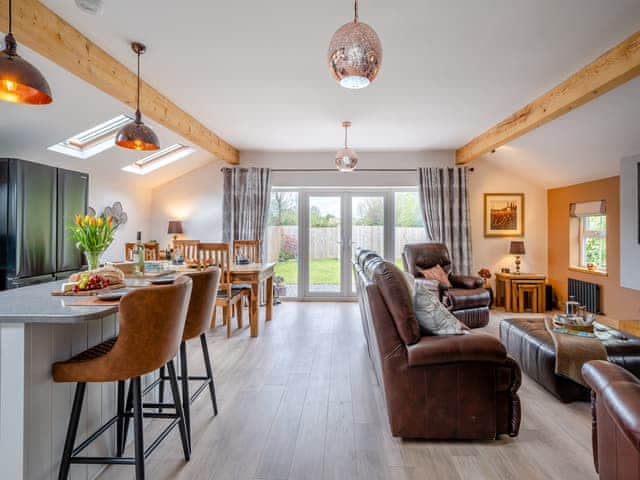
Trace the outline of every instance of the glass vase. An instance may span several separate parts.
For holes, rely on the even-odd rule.
[[[84,251],[85,258],[86,258],[89,270],[95,270],[99,268],[101,263],[101,258],[104,252],[105,251]]]

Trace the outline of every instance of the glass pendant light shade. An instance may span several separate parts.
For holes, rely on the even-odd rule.
[[[382,48],[380,40],[376,32],[368,25],[358,21],[358,4],[356,0],[354,21],[341,26],[332,37],[329,47],[328,56],[328,63],[331,74],[343,87],[351,89],[358,89],[367,87],[377,77],[382,61]]]
[[[344,148],[340,149],[336,154],[335,160],[336,168],[341,172],[352,172],[356,168],[358,161],[358,155],[352,148],[348,147],[348,129],[351,125],[351,122],[343,122],[342,125],[345,130],[345,141]]]
[[[143,151],[150,151],[160,149],[160,143],[158,138],[153,130],[142,122],[142,116],[140,110],[140,55],[146,51],[146,47],[142,43],[134,42],[131,49],[137,54],[137,101],[136,116],[135,120],[124,126],[116,135],[115,142],[118,146],[129,149]]]
[[[336,166],[339,171],[344,172],[349,172],[354,171],[356,167],[358,162],[358,157],[356,153],[353,149],[349,148],[343,148],[337,152],[336,157]]]
[[[17,43],[12,33],[12,2],[9,0],[9,32],[5,37],[5,48],[0,54],[0,100],[13,103],[36,105],[48,104],[52,102],[51,90],[47,81],[40,71],[17,54]]]

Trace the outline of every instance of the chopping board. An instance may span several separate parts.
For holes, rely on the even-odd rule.
[[[52,296],[77,297],[84,297],[93,296],[126,287],[124,283],[120,283],[118,284],[114,284],[102,289],[95,290],[77,291],[79,292],[68,291],[64,292],[60,290],[51,292]]]

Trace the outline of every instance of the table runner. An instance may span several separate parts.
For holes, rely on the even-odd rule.
[[[545,325],[547,330],[550,334],[554,343],[556,352],[555,367],[555,373],[567,377],[576,382],[588,388],[588,387],[582,376],[581,370],[583,365],[588,362],[594,360],[608,360],[606,350],[601,340],[597,338],[592,338],[561,333],[554,331],[554,325],[552,317],[545,317]]]

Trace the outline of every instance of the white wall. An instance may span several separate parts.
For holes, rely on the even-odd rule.
[[[640,193],[638,190],[640,155],[623,159],[621,163],[620,204],[620,280],[622,287],[640,290],[640,245],[638,237],[638,230],[640,225],[638,197]]]
[[[128,222],[116,231],[112,245],[108,248],[103,257],[104,260],[113,261],[124,260],[125,243],[135,241],[137,231],[141,231],[144,240],[151,240],[151,189],[138,188],[135,184],[122,182],[116,183],[102,180],[98,177],[90,174],[89,205],[95,209],[98,214],[102,213],[105,207],[110,206],[117,201],[121,202],[124,210],[128,216]]]
[[[183,220],[184,237],[207,241],[222,241],[222,194],[223,190],[221,168],[225,163],[218,161],[213,161],[207,164],[152,190],[151,229],[153,238],[159,241],[162,247],[167,246],[173,236],[167,234],[168,220]]]
[[[342,173],[335,170],[335,152],[242,152],[240,163],[244,166],[267,167],[275,169],[328,169],[328,172],[273,172],[273,185],[280,186],[350,187],[365,186],[415,186],[416,182],[415,172],[366,172],[357,168],[355,172],[347,173]],[[429,166],[448,166],[453,164],[453,151],[440,151],[408,152],[363,152],[359,153],[360,158],[358,167],[362,169],[412,169]]]
[[[496,271],[503,267],[514,268],[513,257],[508,255],[509,239],[484,238],[483,227],[483,193],[525,193],[525,239],[527,254],[522,259],[523,271],[547,273],[547,218],[546,189],[526,179],[520,178],[492,164],[490,159],[478,164],[470,175],[470,201],[474,263],[474,273],[484,267]],[[152,235],[164,245],[171,239],[166,233],[167,223],[170,219],[184,220],[185,237],[206,240],[220,240],[222,236],[222,176],[219,169],[225,164],[214,162],[189,173],[153,190],[152,197]],[[325,187],[358,186],[416,186],[416,172],[380,173],[363,171],[347,174],[330,171],[313,173],[273,172],[273,186],[312,186]],[[333,152],[242,152],[241,165],[246,166],[268,167],[276,169],[333,169]],[[454,162],[454,151],[434,151],[426,152],[360,153],[360,168],[373,168],[412,169],[430,166],[451,166]]]
[[[473,260],[474,265],[473,273],[482,268],[488,268],[491,272],[496,272],[505,267],[515,270],[514,257],[508,254],[510,241],[514,238],[484,238],[484,193],[525,193],[525,230],[523,239],[525,243],[526,255],[522,256],[521,270],[525,272],[538,273],[547,273],[547,196],[546,189],[534,183],[529,179],[519,177],[492,164],[490,160],[485,160],[476,166],[475,170],[470,176],[470,214],[472,221]]]

